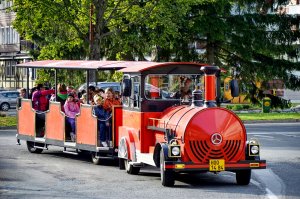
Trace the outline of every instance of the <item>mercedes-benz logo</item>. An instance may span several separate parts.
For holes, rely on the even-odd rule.
[[[214,133],[211,137],[211,141],[214,145],[218,145],[222,143],[222,135],[218,133]]]

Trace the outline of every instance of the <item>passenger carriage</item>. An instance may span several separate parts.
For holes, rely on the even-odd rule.
[[[97,141],[97,119],[92,113],[92,106],[88,104],[80,106],[80,113],[76,118],[77,139],[75,143],[67,140],[68,134],[65,121],[65,116],[60,110],[60,104],[56,102],[50,102],[49,110],[45,113],[46,117],[45,124],[45,136],[39,138],[36,133],[36,113],[32,108],[30,99],[23,99],[21,105],[18,109],[18,128],[17,139],[26,140],[29,151],[40,153],[50,145],[62,146],[65,152],[76,153],[80,150],[90,151],[95,164],[99,163],[103,157],[119,158],[119,167],[126,170],[130,174],[138,174],[141,168],[146,165],[151,165],[160,168],[162,185],[167,186],[173,186],[175,182],[175,173],[192,172],[215,172],[227,171],[236,172],[237,184],[249,184],[252,169],[266,169],[266,160],[260,160],[259,147],[257,140],[247,140],[246,130],[241,120],[232,112],[224,108],[216,107],[216,101],[220,99],[219,82],[220,71],[218,67],[201,64],[169,62],[170,63],[113,61],[40,61],[21,64],[17,67],[51,68],[56,71],[60,69],[97,70],[115,69],[123,72],[122,91],[122,106],[114,107],[112,116],[113,136],[113,145],[109,147],[101,147]],[[182,85],[189,78],[193,83],[193,97],[187,100],[173,95]],[[235,82],[232,82],[232,90],[236,92]]]

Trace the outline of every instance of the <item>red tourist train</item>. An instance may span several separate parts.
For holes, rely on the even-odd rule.
[[[20,64],[16,67],[52,69],[55,71],[55,83],[57,84],[56,72],[61,69],[74,70],[87,70],[87,86],[89,77],[89,70],[118,70],[123,72],[122,89],[122,106],[113,106],[112,115],[112,144],[106,147],[101,146],[98,140],[97,118],[93,113],[93,105],[83,103],[80,107],[80,112],[76,117],[76,142],[69,141],[70,134],[66,124],[66,116],[61,110],[60,102],[50,102],[49,109],[45,113],[44,135],[37,134],[37,113],[32,107],[31,99],[22,99],[18,111],[18,118],[17,141],[25,140],[29,151],[33,153],[40,153],[51,145],[63,147],[64,152],[76,154],[80,151],[90,151],[94,164],[99,164],[104,157],[119,158],[119,169],[124,169],[130,174],[138,174],[141,168],[146,165],[150,165],[160,168],[162,186],[173,186],[175,182],[175,173],[196,172],[210,172],[217,173],[223,171],[230,171],[236,173],[237,184],[246,185],[250,182],[252,169],[266,169],[266,160],[260,160],[260,147],[258,141],[253,139],[247,140],[246,130],[242,122],[236,114],[229,110],[217,106],[215,102],[220,100],[219,84],[220,69],[215,66],[210,66],[202,64],[177,62],[160,63],[154,62],[102,61],[84,61],[50,60],[46,61],[38,61]],[[234,97],[238,95],[235,80],[231,84]],[[187,90],[182,89],[188,84]],[[185,91],[187,96],[182,96]]]

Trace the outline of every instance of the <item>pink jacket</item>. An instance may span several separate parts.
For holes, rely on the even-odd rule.
[[[76,117],[76,113],[77,115],[80,111],[80,107],[79,109],[78,103],[77,103],[73,101],[72,102],[66,101],[64,105],[64,108],[66,116],[71,118],[75,118]]]

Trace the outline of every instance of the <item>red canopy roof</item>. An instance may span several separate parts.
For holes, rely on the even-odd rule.
[[[123,61],[101,61],[81,60],[44,60],[42,61],[38,61],[28,62],[16,65],[17,67],[32,68],[47,68],[52,69],[50,68],[65,69],[95,69],[93,70],[100,69],[104,69],[102,70],[109,69],[116,69],[125,68],[124,63],[127,63]]]
[[[119,71],[126,72],[139,72],[159,66],[176,65],[197,65],[200,67],[206,64],[200,64],[188,62],[159,62],[137,61],[103,61],[81,60],[45,60],[43,61],[38,61],[28,62],[16,65],[17,67],[30,68],[45,68],[52,69],[50,68],[65,69],[90,69],[97,70],[122,69]]]

